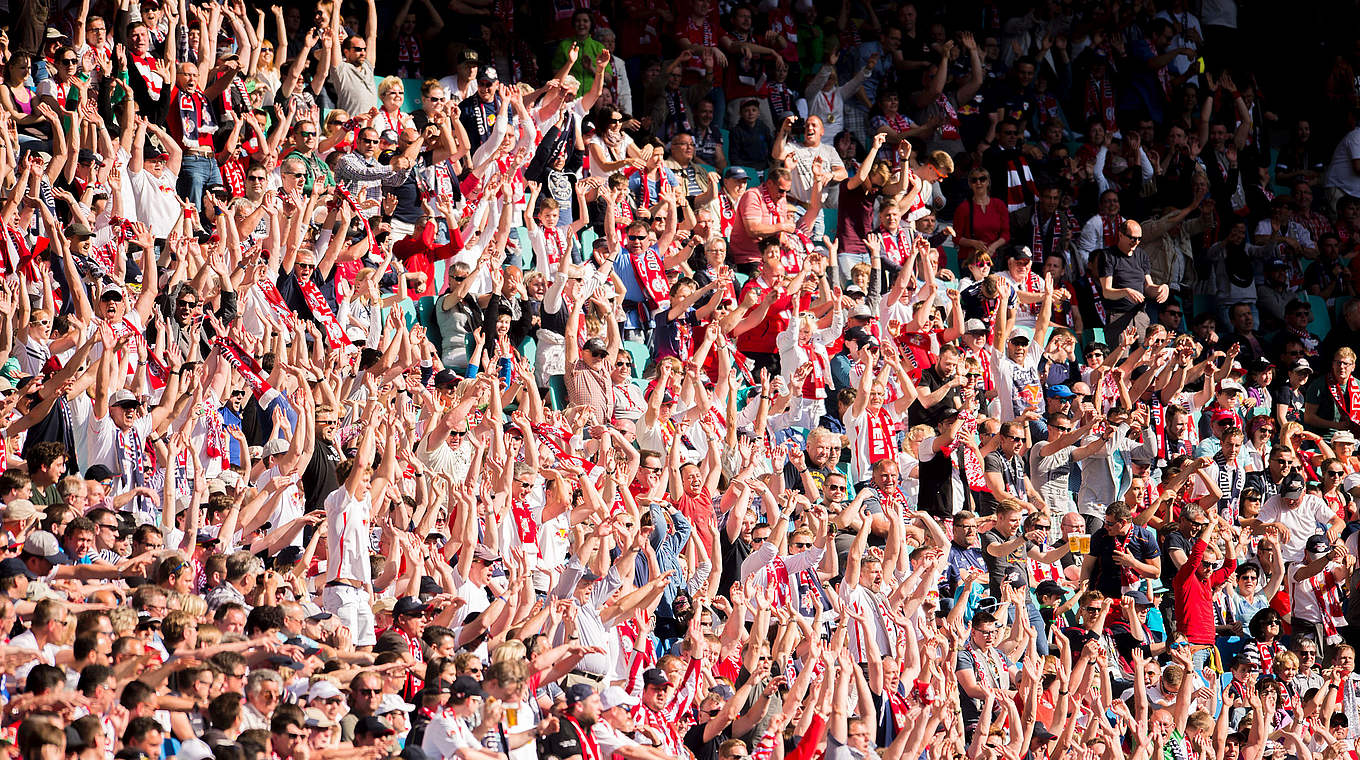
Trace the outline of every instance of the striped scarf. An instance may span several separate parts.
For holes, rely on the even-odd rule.
[[[1006,179],[1007,183],[1006,196],[1008,212],[1014,212],[1028,205],[1037,195],[1037,188],[1026,158],[1017,151],[1007,162]]]

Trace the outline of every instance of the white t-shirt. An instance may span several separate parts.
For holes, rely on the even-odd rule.
[[[285,488],[276,508],[269,518],[271,530],[278,530],[291,521],[302,516],[305,510],[305,502],[298,484],[300,473],[296,473],[294,482]],[[256,484],[257,489],[266,485],[274,478],[282,474],[277,467],[271,467],[262,473]],[[294,545],[301,546],[301,532],[294,540]]]
[[[611,148],[598,134],[591,137],[587,144],[598,145],[607,160],[614,162],[624,159],[628,154],[628,147],[633,144],[632,138],[624,134],[618,145]],[[589,177],[607,177],[612,173],[599,167],[595,161],[591,161]]]
[[[159,178],[144,169],[129,176],[138,217],[149,226],[156,238],[166,238],[183,212],[176,189],[177,176],[167,168]]]
[[[1324,617],[1323,611],[1317,600],[1317,595],[1312,585],[1314,579],[1325,589],[1328,580],[1326,576],[1339,566],[1334,563],[1329,563],[1325,569],[1316,576],[1300,581],[1291,581],[1292,615],[1298,620],[1310,623],[1318,624],[1322,622]],[[1290,574],[1291,580],[1294,574],[1291,568]]]
[[[1014,419],[1026,408],[1043,413],[1044,401],[1042,380],[1037,367],[1043,354],[1032,341],[1023,364],[1018,364],[1007,357],[1004,352],[989,347],[992,357],[991,365],[994,383],[1000,400],[998,417],[1002,423]]]
[[[1281,545],[1280,549],[1283,560],[1287,563],[1303,561],[1306,542],[1312,536],[1323,531],[1335,514],[1322,498],[1312,494],[1305,494],[1296,508],[1288,509],[1282,497],[1276,494],[1265,501],[1258,518],[1264,523],[1281,522],[1290,532],[1289,540]]]
[[[473,734],[466,720],[447,713],[435,715],[425,730],[421,748],[428,757],[444,759],[454,757],[459,750],[469,748],[481,749],[482,745]]]
[[[813,184],[813,161],[820,156],[822,160],[823,169],[830,173],[837,167],[844,168],[844,162],[832,146],[824,140],[815,147],[789,143],[793,146],[789,152],[794,164],[791,168],[792,184],[789,196],[791,201],[796,200],[801,204],[811,203],[810,191]],[[824,199],[832,191],[829,185],[823,192]]]
[[[38,659],[20,666],[15,671],[16,679],[21,682],[37,664],[55,665],[55,656],[62,648],[51,642],[39,648],[35,636],[28,630],[11,639],[9,643],[13,647],[36,650],[40,653]]]
[[[1360,158],[1360,126],[1346,134],[1336,146],[1327,169],[1325,187],[1337,188],[1350,197],[1360,197],[1360,175],[1354,171],[1352,161]]]
[[[152,430],[153,422],[150,415],[139,416],[129,428],[135,439],[129,440],[126,433],[119,431],[109,416],[99,418],[90,413],[86,437],[88,461],[83,463],[87,468],[96,464],[102,464],[116,473],[110,495],[117,495],[132,489],[131,467],[136,458],[132,452],[138,447],[144,448]]]
[[[347,489],[342,486],[331,493],[324,502],[327,524],[327,548],[328,560],[325,575],[325,582],[342,579],[367,583],[371,581],[371,574],[369,558],[369,522],[371,515],[371,506],[368,499],[359,500],[352,497]]]

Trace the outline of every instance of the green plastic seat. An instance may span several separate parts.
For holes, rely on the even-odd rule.
[[[553,409],[560,410],[564,410],[568,404],[568,394],[566,389],[564,376],[560,375],[554,375],[549,378],[548,393],[548,400]]]

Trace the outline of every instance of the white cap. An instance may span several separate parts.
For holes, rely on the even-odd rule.
[[[189,739],[182,743],[176,755],[177,760],[209,760],[214,757],[214,753],[207,743],[200,739]]]
[[[398,711],[410,713],[416,709],[414,705],[406,702],[397,695],[392,693],[384,694],[374,714],[379,716]]]
[[[313,702],[343,696],[343,694],[339,688],[334,682],[324,679],[320,679],[311,684],[310,688],[307,693],[307,698],[309,702]]]
[[[606,710],[621,706],[627,707],[631,707],[639,704],[639,699],[632,695],[622,688],[617,686],[611,686],[603,690],[600,696],[602,708]]]

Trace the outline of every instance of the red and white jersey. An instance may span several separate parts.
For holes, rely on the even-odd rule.
[[[870,479],[872,464],[883,459],[895,459],[896,453],[893,436],[897,423],[891,412],[885,407],[876,411],[868,410],[859,417],[850,419],[847,423],[846,430],[851,442],[852,461],[851,465],[854,482],[860,482]]]

